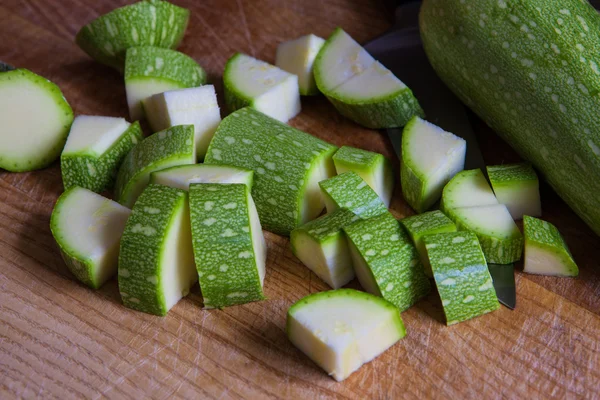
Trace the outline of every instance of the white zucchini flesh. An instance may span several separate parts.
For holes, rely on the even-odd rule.
[[[444,210],[459,207],[472,207],[499,204],[499,203],[486,179],[481,170],[476,169],[472,170],[467,170],[457,173],[443,189],[442,204]]]
[[[364,364],[372,360],[405,336],[406,331],[398,309],[385,300],[370,294],[350,289],[339,289],[337,290],[317,293],[300,300],[289,309],[287,316],[287,333],[291,342],[337,381],[342,381]]]
[[[293,40],[284,42],[278,46],[276,56],[276,66],[288,72],[298,76],[298,82],[301,95],[315,95],[319,93],[313,74],[313,67],[314,61],[319,51],[325,42],[323,38],[310,34]]]
[[[193,125],[195,130],[196,153],[199,159],[203,159],[212,138],[221,120],[220,111],[215,90],[213,85],[205,85],[200,87],[175,90],[168,91],[154,95],[145,99],[143,103],[146,116],[154,133],[178,125]]]
[[[62,155],[78,154],[83,153],[99,156],[105,153],[128,128],[131,124],[123,118],[108,117],[100,116],[79,115],[75,119],[72,125],[67,141],[63,150]]]
[[[189,189],[190,184],[195,183],[220,183],[227,184],[240,183],[252,188],[254,171],[233,166],[198,164],[193,164],[191,165],[185,165],[177,166],[154,172],[150,175],[150,183],[155,183],[185,190]]]
[[[62,194],[56,204],[51,217],[51,229],[54,237],[61,250],[62,255],[68,267],[79,280],[93,288],[99,288],[116,273],[118,264],[119,242],[127,220],[130,214],[130,210],[89,190],[78,187],[73,187]]]

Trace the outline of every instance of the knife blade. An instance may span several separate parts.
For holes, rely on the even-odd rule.
[[[16,68],[8,64],[1,61],[0,62],[0,72],[4,72],[13,70]]]
[[[418,26],[418,14],[420,7],[420,1],[397,1],[395,11],[395,24],[390,31],[366,44],[365,49],[375,58],[388,68],[412,90],[425,112],[427,120],[450,132],[466,140],[467,146],[465,169],[473,169],[480,168],[485,173],[485,163],[468,115],[460,100],[450,91],[437,75],[431,66],[423,49]],[[498,299],[506,307],[514,309],[516,305],[516,296],[513,264],[502,265],[488,264]],[[401,158],[401,148],[402,128],[397,128],[385,129],[397,155]]]

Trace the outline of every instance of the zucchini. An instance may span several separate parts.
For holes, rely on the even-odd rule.
[[[462,207],[473,207],[499,204],[497,199],[494,194],[483,173],[480,169],[462,171],[456,174],[443,189],[440,209],[447,215],[452,218],[452,209]]]
[[[440,198],[443,188],[456,174],[464,169],[466,150],[466,144],[465,140],[430,123],[415,116],[405,126],[402,135],[401,178],[402,192],[406,201],[417,213],[421,213],[432,207]]]
[[[156,94],[147,98],[142,101],[146,116],[154,133],[178,125],[193,125],[195,130],[196,153],[199,160],[203,159],[212,138],[221,120],[220,111],[215,90],[212,84],[199,87],[174,90]]]
[[[188,191],[191,183],[228,183],[226,184],[237,183],[244,184],[251,189],[253,184],[253,178],[254,174],[252,170],[232,166],[199,164],[193,164],[191,165],[181,165],[157,171],[151,173],[150,178],[150,183],[154,183],[182,189]]]
[[[264,299],[263,286],[265,275],[266,245],[258,215],[248,185],[238,184],[192,183],[190,187],[190,201],[193,249],[205,308],[220,308]]]
[[[133,120],[139,120],[144,117],[143,100],[155,94],[176,89],[196,87],[206,83],[206,73],[193,59],[186,55],[174,50],[150,46],[134,47],[127,50],[126,54],[124,78],[130,117]]]
[[[177,48],[185,33],[190,15],[189,10],[176,6],[165,1],[155,0],[146,0],[118,8],[97,18],[80,29],[76,36],[76,44],[91,57],[99,62],[122,71],[125,58],[125,53],[128,48],[138,46],[154,46],[168,48]]]
[[[276,66],[290,73],[298,76],[298,84],[301,95],[315,95],[320,94],[314,78],[313,69],[313,65],[317,55],[325,42],[325,40],[312,34],[309,34],[296,39],[279,44],[276,54]]]
[[[541,207],[538,178],[531,165],[524,163],[517,164],[509,164],[494,166],[488,166],[487,171],[495,195],[499,202],[506,205],[513,219],[517,220],[522,219],[524,215],[536,217],[541,216]]]
[[[386,207],[389,207],[393,193],[394,183],[394,178],[391,162],[381,154],[347,146],[343,146],[334,154],[333,159],[337,174],[341,174],[348,171],[353,171],[363,179],[380,197]]]
[[[60,154],[67,138],[68,133],[73,120],[73,112],[63,95],[58,86],[46,79],[26,69],[17,69],[0,73],[0,119],[2,126],[0,133],[0,168],[14,172],[29,171],[44,168],[54,161]]]
[[[95,192],[100,192],[111,187],[115,180],[120,165],[124,158],[135,145],[143,139],[142,131],[138,121],[132,124],[121,118],[79,115],[73,122],[67,141],[60,158],[62,178],[65,190],[75,186],[83,187]]]
[[[290,241],[293,254],[307,267],[332,288],[336,289],[345,285],[355,277],[352,261],[349,251],[345,234],[342,228],[355,222],[360,218],[350,211],[343,209],[339,209],[331,213],[322,216],[292,231],[290,237]]]
[[[341,28],[337,28],[322,47],[314,63],[314,75],[318,89],[323,93],[340,113],[346,117],[367,128],[384,128],[404,126],[413,115],[425,116],[423,111],[409,88],[369,54],[353,39],[345,32]]]
[[[476,236],[470,232],[453,232],[425,236],[424,242],[432,268],[435,281],[442,303],[447,325],[451,325],[494,311],[500,307],[490,274],[483,254]]]
[[[124,305],[130,308],[152,314],[163,316],[183,297],[187,295],[190,289],[198,279],[193,257],[188,198],[187,192],[161,185],[148,185],[133,208],[121,240],[118,270],[119,289]]]
[[[349,171],[333,177],[319,182],[323,199],[327,208],[327,212],[330,213],[340,208],[347,209],[362,218],[366,219],[383,214],[388,212],[387,208],[379,196],[375,192],[359,175],[352,171]]]
[[[600,121],[598,117],[600,81],[600,62],[597,57],[600,46],[600,14],[585,0],[481,0],[475,1],[453,0],[425,0],[420,15],[420,29],[425,50],[434,69],[455,94],[537,169],[562,198],[596,233],[600,234],[600,179],[595,178],[600,175]]]
[[[228,60],[223,74],[225,101],[230,112],[249,106],[277,120],[285,123],[299,113],[301,109],[300,96],[298,84],[298,76],[289,73],[265,62],[241,53],[237,53]]]
[[[524,216],[523,222],[525,241],[524,272],[532,274],[573,277],[577,276],[579,272],[578,268],[566,243],[556,227],[550,223],[530,216]]]
[[[130,210],[89,190],[75,186],[65,191],[58,199],[52,213],[50,224],[51,231],[60,249],[61,255],[70,271],[84,284],[94,289],[98,289],[117,272],[119,249],[119,243],[129,216]]]
[[[288,337],[293,344],[336,380],[341,382],[364,364],[374,359],[406,335],[406,330],[399,312],[396,307],[385,300],[366,293],[351,289],[339,289],[337,290],[312,294],[300,300],[290,307],[287,314],[286,330]]]

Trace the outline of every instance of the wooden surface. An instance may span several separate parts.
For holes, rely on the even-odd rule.
[[[0,398],[215,398],[456,398],[598,398],[600,394],[600,274],[597,263],[600,240],[546,187],[542,188],[544,216],[564,233],[582,272],[577,279],[543,278],[517,273],[517,310],[506,309],[448,328],[443,324],[440,301],[434,294],[403,314],[409,336],[343,382],[337,384],[288,342],[284,332],[285,312],[293,302],[308,294],[328,288],[292,256],[287,239],[268,233],[267,301],[220,310],[202,311],[198,287],[162,318],[131,311],[121,306],[116,280],[96,292],[75,281],[60,258],[49,229],[49,216],[62,187],[58,164],[42,171],[18,174],[0,172]],[[237,0],[182,0],[176,2],[193,10],[190,25],[180,50],[196,58],[221,90],[220,77],[226,59],[238,50],[272,62],[277,43],[311,32],[326,37],[338,24],[363,43],[388,29],[388,14],[377,0]],[[58,0],[3,0],[0,4],[0,60],[30,69],[59,84],[76,113],[127,117],[124,86],[118,73],[93,62],[72,43],[78,27],[126,1]],[[340,117],[322,97],[303,101],[303,112],[291,124],[338,145],[347,144],[382,152],[397,161],[386,138],[379,132],[362,129]],[[515,154],[481,123],[478,130],[487,163],[517,160]],[[392,207],[398,217],[412,213],[397,191]]]

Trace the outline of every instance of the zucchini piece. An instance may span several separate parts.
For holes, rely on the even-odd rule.
[[[182,125],[158,132],[146,138],[135,146],[127,155],[120,166],[115,185],[115,198],[119,203],[128,207],[132,207],[137,198],[147,185],[152,172],[178,165],[192,164],[196,162],[193,125]]]
[[[523,250],[523,237],[505,205],[498,204],[486,206],[457,208],[452,210],[452,217],[459,230],[469,230],[474,232],[477,236],[479,240],[484,254],[488,263],[503,264],[509,264],[517,261],[521,258]]]
[[[500,307],[490,274],[478,240],[473,232],[453,232],[425,236],[423,240],[430,260],[437,289],[441,299],[446,321],[448,326],[494,311]]]
[[[197,64],[195,60],[184,54],[174,50],[150,46],[134,47],[127,50],[126,54],[124,78],[130,117],[133,120],[139,120],[145,117],[142,101],[152,95],[175,89],[198,87],[206,83],[206,74],[202,67]]]
[[[343,146],[334,154],[333,159],[337,174],[341,174],[348,171],[353,171],[363,179],[378,195],[386,206],[389,207],[393,193],[394,183],[394,178],[391,162],[381,154],[347,146]]]
[[[190,187],[190,198],[193,248],[205,308],[226,307],[265,299],[263,285],[265,276],[266,246],[257,212],[248,186],[243,184],[228,184],[192,183]]]
[[[423,239],[427,235],[449,232],[453,232],[457,231],[456,225],[444,214],[440,210],[436,210],[405,218],[400,221],[408,233],[414,244],[418,252],[426,274],[429,278],[433,278],[431,267]]]
[[[403,195],[409,205],[418,213],[424,212],[430,208],[440,199],[444,187],[456,174],[464,169],[466,150],[466,141],[459,137],[436,126],[418,117],[413,117],[404,128],[402,136],[401,181]]]
[[[419,259],[417,251],[397,220],[387,211],[386,213],[344,227],[344,231],[347,235],[356,275],[363,288],[368,292],[384,298],[399,308],[401,312],[409,308],[430,292],[430,284]]]
[[[121,240],[118,271],[119,290],[125,306],[143,312],[163,316],[182,298],[186,296],[198,279],[193,257],[188,198],[187,191],[153,184],[146,187],[135,204],[128,220]]]
[[[154,132],[160,131],[178,125],[193,125],[195,130],[196,151],[198,159],[203,160],[211,140],[221,120],[216,93],[213,85],[205,85],[205,86],[168,91],[150,96],[142,101],[146,116],[151,127]]]
[[[430,62],[438,74],[456,95],[540,172],[562,198],[596,233],[600,234],[600,158],[600,120],[598,116],[600,77],[598,50],[600,46],[600,15],[587,1],[573,0],[482,0],[476,1],[424,1],[420,16],[421,37]]]
[[[566,243],[556,227],[547,221],[524,215],[523,220],[525,243],[524,272],[532,274],[573,277],[577,276],[579,272],[578,268]]]
[[[30,171],[46,167],[58,157],[65,143],[71,125],[73,121],[73,112],[63,95],[58,86],[48,80],[25,69],[16,69],[11,71],[0,73],[0,120],[3,126],[0,132],[0,168],[14,172]],[[31,114],[31,110],[35,110],[35,118]]]
[[[319,193],[319,182],[334,174],[334,167],[331,157],[338,148],[312,136],[290,127],[251,108],[247,107],[231,114],[222,121],[215,134],[205,158],[205,164],[218,165],[233,165],[255,171],[252,193],[264,229],[276,233],[287,236],[295,228],[317,217],[323,209],[323,201]]]
[[[340,208],[347,209],[362,218],[366,219],[383,214],[388,212],[387,208],[375,191],[357,174],[353,171],[349,171],[325,180],[319,182],[323,199],[327,208],[327,212],[331,213]]]
[[[441,210],[453,220],[452,213],[454,209],[460,207],[473,207],[499,204],[493,192],[484,175],[480,169],[475,169],[471,170],[465,170],[458,173],[452,178],[444,188],[442,194],[442,200],[440,206]]]
[[[399,312],[397,308],[385,300],[366,293],[351,289],[338,289],[338,290],[316,293],[303,298],[290,307],[287,314],[286,330],[288,337],[293,344],[337,381],[342,381],[364,364],[369,362],[389,348],[406,335],[406,330]]]
[[[97,18],[80,29],[76,36],[76,44],[92,58],[101,63],[122,71],[124,63],[126,50],[131,47],[140,46],[154,46],[168,48],[177,48],[185,33],[190,15],[189,10],[176,6],[165,1],[155,0],[142,1],[116,9]]]
[[[315,95],[320,94],[314,78],[313,69],[313,65],[316,58],[326,40],[312,34],[309,34],[296,39],[279,44],[276,54],[276,66],[290,73],[298,76],[298,80],[299,90],[301,95]]]
[[[249,106],[275,119],[284,123],[296,116],[301,110],[300,96],[298,84],[298,76],[291,74],[265,62],[241,53],[237,53],[227,61],[223,76],[225,101],[230,112]]]
[[[345,235],[342,228],[355,222],[361,218],[353,213],[344,209],[340,209],[320,217],[292,231],[290,236],[290,240],[293,254],[308,268],[332,288],[336,289],[345,285],[353,279],[355,275]]]
[[[495,195],[499,202],[506,205],[513,219],[517,220],[521,219],[526,215],[537,217],[541,216],[541,207],[538,177],[530,164],[524,163],[493,166],[488,166],[487,171]]]
[[[150,183],[160,184],[188,191],[191,183],[216,183],[229,184],[236,183],[245,184],[250,189],[252,189],[254,172],[248,169],[231,166],[219,165],[195,164],[191,165],[181,165],[150,173]]]
[[[84,284],[94,289],[98,289],[117,272],[119,249],[119,243],[125,227],[126,222],[130,214],[130,210],[89,190],[79,187],[72,187],[64,192],[57,201],[53,210],[50,223],[50,227],[54,238],[59,246],[61,255],[70,271]]]
[[[404,126],[413,115],[425,116],[423,111],[409,88],[369,54],[341,28],[337,28],[323,46],[314,63],[314,75],[318,89],[322,92],[342,115],[367,128],[387,128]]]
[[[122,118],[80,115],[76,117],[72,125],[67,141],[60,158],[63,183],[65,190],[75,186],[83,187],[95,192],[100,192],[109,188],[113,185],[120,165],[124,158],[135,145],[143,139],[141,127],[137,121],[131,124]]]

